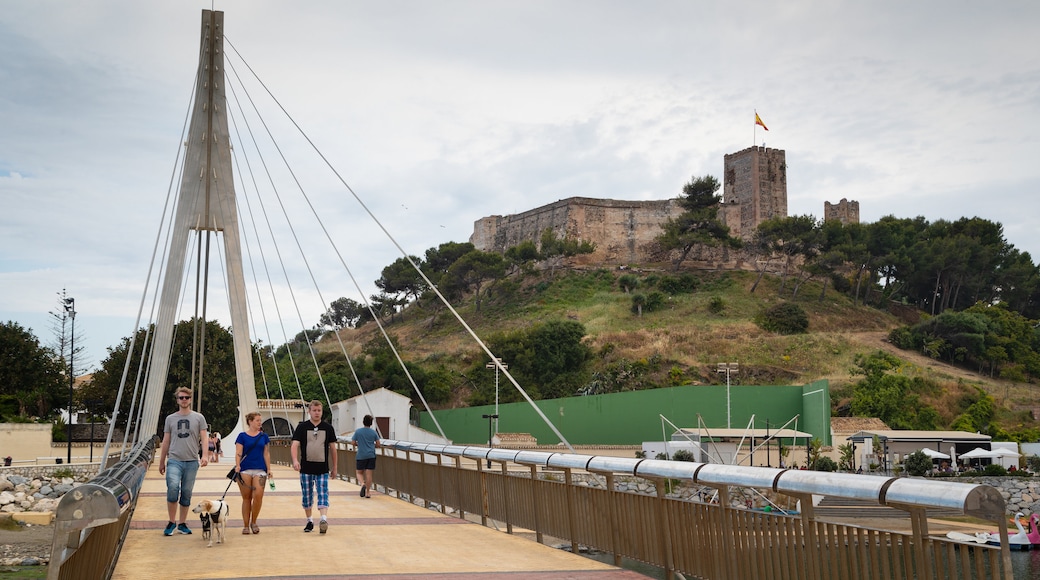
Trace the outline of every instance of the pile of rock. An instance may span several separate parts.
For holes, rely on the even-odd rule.
[[[62,496],[82,482],[75,481],[72,477],[29,478],[19,475],[0,475],[0,512],[5,513],[34,512],[53,512]]]

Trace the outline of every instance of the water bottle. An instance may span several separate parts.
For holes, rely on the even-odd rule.
[[[272,492],[273,491],[276,489],[275,482],[272,480],[274,479],[269,479],[269,488]]]

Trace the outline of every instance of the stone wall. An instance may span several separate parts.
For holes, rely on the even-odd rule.
[[[660,261],[664,259],[655,248],[654,239],[661,234],[662,224],[683,212],[677,200],[629,201],[572,197],[518,214],[505,216],[488,216],[475,221],[473,234],[469,240],[479,250],[501,252],[526,240],[538,242],[545,229],[551,229],[557,237],[567,237],[594,242],[596,246],[595,253],[581,258],[588,263],[622,265],[627,264]]]
[[[950,481],[969,483],[984,484],[997,488],[1007,503],[1006,511],[1009,516],[1013,516],[1017,512],[1021,512],[1026,516],[1036,513],[1040,513],[1040,477],[1027,478],[1023,477],[959,477]]]

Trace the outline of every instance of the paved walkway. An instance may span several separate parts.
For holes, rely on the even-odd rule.
[[[113,578],[118,579],[175,578],[190,579],[271,578],[301,579],[308,578],[389,578],[397,580],[475,578],[521,580],[562,579],[585,580],[645,580],[645,576],[452,517],[374,492],[371,499],[360,498],[358,486],[345,481],[331,481],[328,533],[302,532],[306,520],[300,505],[300,488],[297,474],[284,466],[275,467],[276,492],[266,491],[259,521],[260,535],[242,535],[241,500],[236,485],[227,493],[231,511],[226,543],[207,548],[196,514],[188,513],[193,535],[164,536],[162,530],[167,521],[164,480],[159,476],[156,464],[149,470]],[[192,500],[219,499],[229,480],[223,478],[232,464],[226,462],[200,469]]]

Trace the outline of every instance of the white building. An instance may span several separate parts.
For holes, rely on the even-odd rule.
[[[374,426],[382,438],[387,439],[427,443],[450,444],[450,440],[411,424],[410,419],[412,404],[410,398],[384,388],[379,388],[368,393],[335,403],[331,406],[331,423],[340,437],[349,436],[357,429],[363,426],[363,416],[370,414],[374,419]]]

